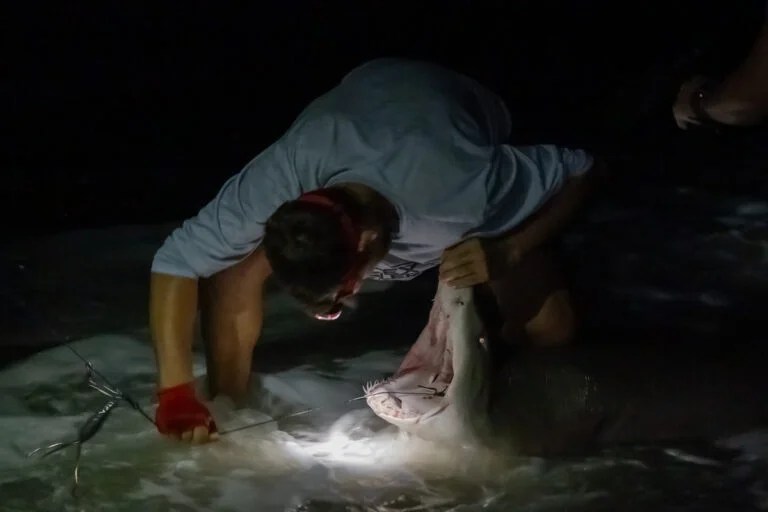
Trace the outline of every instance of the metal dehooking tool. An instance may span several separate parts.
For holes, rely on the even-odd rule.
[[[82,449],[82,445],[96,435],[101,429],[114,408],[123,402],[139,412],[150,422],[155,423],[143,410],[135,400],[115,386],[104,376],[96,370],[90,362],[69,345],[64,345],[85,363],[87,374],[87,382],[89,387],[106,396],[109,399],[80,426],[74,439],[69,441],[53,443],[47,446],[38,448],[28,453],[26,457],[30,457],[44,450],[43,458],[71,446],[75,446],[75,463],[73,471],[73,480],[72,495],[75,496],[79,487],[79,471]]]

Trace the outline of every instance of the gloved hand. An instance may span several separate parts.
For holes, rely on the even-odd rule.
[[[158,391],[158,405],[155,418],[158,431],[163,434],[172,436],[185,441],[191,441],[195,443],[201,443],[218,438],[216,424],[207,408],[196,398],[192,381]]]

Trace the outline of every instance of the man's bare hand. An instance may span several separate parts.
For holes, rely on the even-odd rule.
[[[484,283],[488,281],[491,277],[488,250],[490,245],[477,238],[472,238],[444,250],[439,271],[439,279],[453,287],[462,288]]]
[[[701,124],[701,120],[697,118],[692,108],[691,104],[693,96],[706,81],[704,77],[697,76],[682,84],[680,88],[675,102],[673,108],[673,113],[677,126],[685,131],[690,125],[697,125]]]

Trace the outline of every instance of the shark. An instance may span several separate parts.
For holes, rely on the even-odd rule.
[[[439,282],[427,323],[391,377],[365,384],[366,402],[374,414],[407,434],[431,441],[459,446],[483,445],[527,455],[553,455],[585,452],[614,445],[706,440],[768,425],[767,377],[761,364],[716,352],[680,350],[652,345],[603,344],[514,351],[499,349],[501,342],[490,335],[474,288],[455,288]]]

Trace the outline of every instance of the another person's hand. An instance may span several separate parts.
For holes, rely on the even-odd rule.
[[[155,419],[158,431],[163,434],[171,436],[183,441],[199,444],[214,440],[218,438],[217,428],[214,419],[206,407],[196,398],[192,381],[168,388],[162,389],[158,392],[158,406]]]
[[[705,77],[697,76],[682,84],[680,88],[675,102],[673,108],[673,114],[678,127],[685,130],[691,125],[697,125],[701,124],[701,120],[696,115],[692,107],[692,103],[693,95],[704,85],[706,81]]]
[[[462,288],[485,283],[503,271],[503,267],[512,259],[508,255],[514,253],[507,250],[508,242],[492,239],[471,238],[444,250],[439,271],[439,279],[450,286],[457,288]]]

